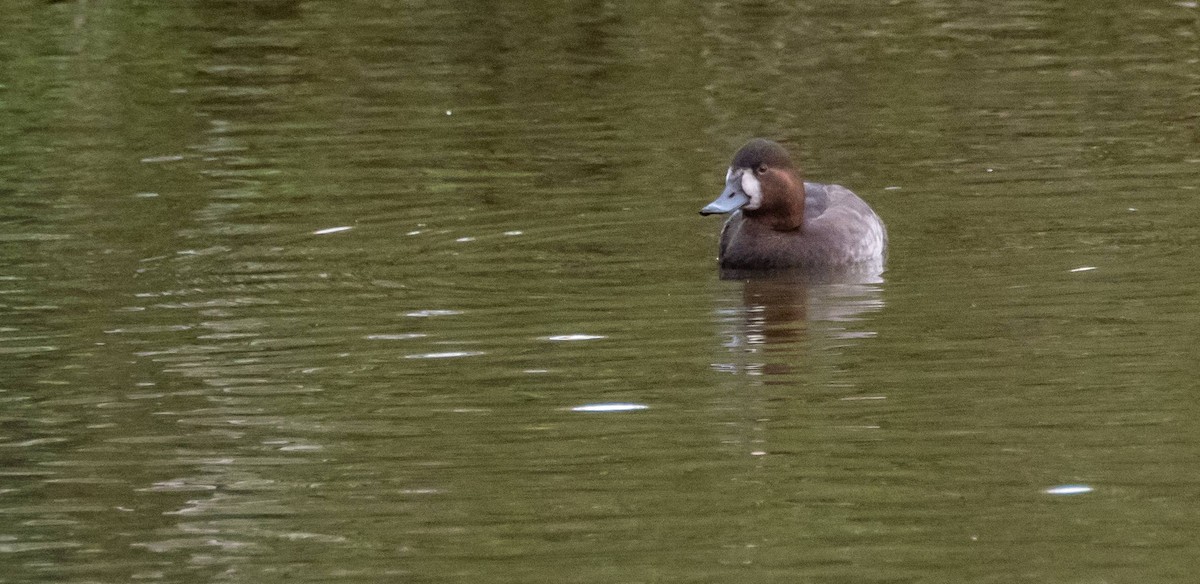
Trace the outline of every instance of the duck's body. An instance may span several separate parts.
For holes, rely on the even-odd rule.
[[[721,235],[719,250],[720,265],[725,268],[757,269],[825,267],[883,260],[886,247],[886,228],[871,208],[851,191],[841,186],[805,182],[804,187],[805,197],[803,222],[798,229],[776,230],[768,223],[748,216],[741,210],[735,211],[726,222]]]
[[[767,140],[755,139],[743,146],[735,156],[727,174],[725,192],[702,210],[702,214],[734,212],[726,222],[720,238],[719,259],[721,268],[738,270],[848,267],[869,263],[881,265],[886,254],[887,236],[885,225],[868,204],[848,189],[839,185],[804,182],[781,145]]]

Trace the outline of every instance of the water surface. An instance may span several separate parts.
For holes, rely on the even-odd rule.
[[[110,4],[17,2],[0,28],[0,562],[7,581],[826,582],[1189,582],[1200,520],[1196,472],[1197,194],[1200,165],[1200,14],[1194,2],[956,3],[735,2],[695,6],[570,1],[559,5],[262,1]],[[730,154],[756,134],[790,143],[810,179],[850,186],[888,222],[892,249],[882,280],[851,282],[719,278],[714,259],[719,221],[695,213],[720,190]]]

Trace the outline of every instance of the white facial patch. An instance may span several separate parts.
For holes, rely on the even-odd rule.
[[[743,191],[749,196],[750,202],[743,207],[743,209],[750,210],[754,210],[760,207],[762,203],[762,191],[760,183],[751,170],[744,168],[741,172],[741,183]]]

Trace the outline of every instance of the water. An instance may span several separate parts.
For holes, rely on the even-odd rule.
[[[1195,290],[1200,56],[1195,2],[1056,4],[1035,2],[741,3],[698,6],[572,2],[556,5],[259,1],[114,4],[82,1],[14,4],[0,29],[0,564],[5,582],[209,581],[622,582],[1189,582],[1197,528],[1195,386],[1200,300]],[[718,220],[695,215],[719,190],[732,150],[754,134],[790,142],[811,180],[846,184],[872,203],[888,223],[892,250],[882,282],[719,279],[714,260]]]

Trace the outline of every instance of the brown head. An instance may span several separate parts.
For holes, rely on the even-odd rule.
[[[756,138],[743,145],[734,156],[726,177],[726,187],[719,197],[700,211],[702,215],[731,212],[740,209],[747,219],[763,222],[775,230],[786,231],[798,229],[803,224],[804,204],[804,188],[801,173],[792,163],[787,151],[780,144],[766,139]]]

